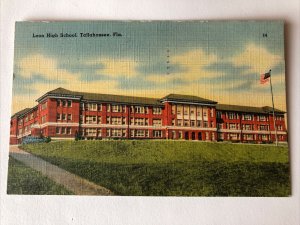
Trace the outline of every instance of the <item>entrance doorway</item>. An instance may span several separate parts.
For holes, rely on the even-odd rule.
[[[189,133],[187,132],[185,132],[185,140],[188,140],[189,138]]]
[[[192,132],[192,140],[195,140],[195,132]]]
[[[202,140],[202,133],[200,131],[198,134],[198,140]]]

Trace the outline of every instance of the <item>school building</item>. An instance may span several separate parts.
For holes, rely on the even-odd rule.
[[[217,102],[195,96],[186,95],[170,94],[162,98],[151,98],[103,94],[70,91],[62,88],[58,88],[46,93],[37,99],[37,105],[32,108],[26,108],[16,113],[11,117],[10,136],[10,144],[19,144],[25,136],[48,136],[54,139],[74,139],[76,135],[86,139],[167,139],[178,139],[208,141],[224,141],[262,143],[275,142],[275,134],[274,119],[276,125],[278,141],[287,142],[287,133],[284,116],[286,112],[276,109],[274,118],[272,107],[254,107],[218,104]]]

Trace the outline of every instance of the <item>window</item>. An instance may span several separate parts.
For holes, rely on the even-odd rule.
[[[96,128],[86,128],[85,131],[86,136],[96,136],[97,130]]]
[[[46,115],[42,116],[42,123],[45,123],[46,121]]]
[[[102,111],[102,104],[98,104],[98,111]]]
[[[244,120],[251,121],[252,119],[252,115],[248,114],[245,114],[244,116]]]
[[[269,126],[267,125],[260,125],[259,127],[259,131],[260,130],[268,131],[269,130]]]
[[[181,125],[183,124],[181,119],[178,119],[177,121],[177,125],[179,126],[183,126]]]
[[[181,105],[178,105],[177,108],[177,115],[180,115],[178,116],[182,115],[182,109],[183,109]]]
[[[66,120],[66,114],[62,114],[62,120]]]
[[[196,123],[197,127],[201,127],[201,121],[199,120],[198,119]]]
[[[63,107],[67,107],[67,100],[63,100],[62,103]]]
[[[253,130],[253,125],[249,124],[243,124],[243,130]]]
[[[172,139],[176,139],[176,132],[174,131],[172,131]]]
[[[178,138],[181,139],[182,139],[183,135],[182,136],[182,131],[179,131],[178,134]]]
[[[67,118],[69,121],[72,120],[72,114],[68,114],[67,117]]]
[[[216,112],[217,118],[221,119],[220,118],[222,117],[222,112],[218,111]]]
[[[172,126],[175,126],[175,119],[172,119]]]
[[[232,112],[229,112],[228,114],[228,118],[231,119],[236,119],[236,114]]]
[[[205,139],[208,140],[209,140],[209,132],[205,132]]]
[[[122,129],[111,129],[111,136],[114,137],[122,137]]]
[[[60,127],[56,127],[56,134],[60,134]]]
[[[135,113],[144,113],[145,111],[144,112],[144,107],[140,106],[135,106]]]
[[[282,125],[277,125],[277,129],[278,131],[282,131],[283,130]]]
[[[34,118],[34,114],[32,113],[31,112],[29,119],[30,120],[32,120]]]
[[[18,124],[19,126],[23,124],[23,120],[21,120],[23,119],[19,120]]]
[[[69,100],[67,102],[68,107],[72,107],[72,102],[73,101]]]
[[[153,137],[162,137],[162,131],[160,130],[153,130]]]
[[[42,110],[46,109],[47,107],[47,102],[42,103],[42,107],[41,105]]]
[[[153,114],[156,114],[157,115],[162,113],[162,109],[158,107],[154,107],[153,110]]]
[[[207,117],[207,112],[205,110],[203,113],[203,117]]]
[[[147,107],[145,107],[145,113],[148,114],[149,114],[149,108]]]
[[[82,115],[80,115],[80,123],[84,123],[85,121],[84,120],[84,116]]]
[[[100,116],[98,116],[98,124],[101,124],[102,122],[102,117]]]
[[[197,117],[201,117],[202,108],[201,107],[197,107]]]
[[[71,128],[69,126],[67,129],[67,134],[71,134]]]
[[[122,107],[119,105],[112,105],[112,112],[122,112]]]
[[[204,128],[207,128],[208,127],[208,123],[209,122],[205,121],[203,123]]]
[[[161,126],[162,124],[162,123],[161,119],[153,119],[153,126]]]
[[[266,121],[266,116],[262,115],[261,115],[258,117],[259,121]]]
[[[135,137],[145,137],[145,130],[135,130]]]
[[[211,136],[212,136],[212,140],[215,140],[215,133],[212,133]]]
[[[189,109],[186,105],[184,108],[184,115],[188,115],[189,111]]]
[[[235,130],[236,128],[236,124],[230,123],[229,125],[229,129]]]
[[[95,103],[87,103],[87,110],[92,111],[97,111],[97,104]]]
[[[262,136],[261,134],[262,140],[268,140],[268,135],[263,134]]]
[[[84,111],[85,109],[85,105],[82,101],[80,104],[80,109]]]
[[[61,120],[61,114],[57,113],[57,120]]]
[[[57,106],[60,106],[61,104],[61,100],[57,99],[56,102],[57,100]]]
[[[96,116],[86,116],[86,123],[90,124],[94,124],[97,123],[96,118]]]
[[[217,123],[217,127],[218,129],[222,129],[222,124],[221,123]]]
[[[111,110],[111,105],[109,104],[107,104],[107,112],[110,112]]]
[[[176,109],[176,107],[173,103],[172,108],[172,113],[171,111],[172,115],[175,115]]]
[[[61,133],[64,134],[66,134],[67,129],[65,128],[67,127],[62,127],[61,129]]]
[[[210,117],[213,118],[214,116],[214,109],[211,109],[210,112]]]
[[[140,118],[135,118],[134,121],[134,125],[140,125],[141,126],[148,125],[148,119]],[[133,124],[133,121],[132,122]]]
[[[193,116],[195,115],[195,109],[196,111],[195,106],[191,106],[190,109],[190,115]]]
[[[98,137],[102,137],[102,129],[98,129],[97,132],[98,130]]]
[[[239,135],[237,134],[228,134],[228,139],[231,140],[238,140],[239,139]]]
[[[28,116],[25,117],[25,122],[28,122]]]
[[[254,139],[252,134],[243,134],[243,139],[246,140],[253,140]]]
[[[122,123],[122,117],[111,117],[111,124],[116,125],[121,125]]]
[[[190,126],[190,121],[188,120],[184,120],[184,126]]]

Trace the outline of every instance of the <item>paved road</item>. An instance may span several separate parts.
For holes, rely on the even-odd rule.
[[[63,186],[77,195],[113,195],[113,193],[109,190],[84,179],[78,176],[60,168],[44,160],[24,151],[20,149],[15,144],[10,147],[10,156],[30,167],[40,172],[57,183],[63,185]]]

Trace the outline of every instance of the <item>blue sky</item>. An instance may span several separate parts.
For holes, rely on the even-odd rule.
[[[285,79],[283,22],[257,22],[253,21],[211,22],[192,21],[186,22],[157,21],[153,22],[121,22],[103,21],[101,22],[17,22],[16,26],[13,95],[13,111],[36,104],[34,101],[45,92],[58,87],[62,87],[76,91],[81,91],[154,97],[162,97],[168,93],[191,94],[215,100],[221,103],[248,105],[271,105],[269,85],[259,85],[260,74],[272,69],[272,76],[276,107],[285,110]],[[58,35],[62,32],[67,33],[96,33],[110,33],[117,32],[123,35],[116,37],[38,38],[33,38],[33,34],[57,33]],[[267,33],[267,37],[262,36]]]

